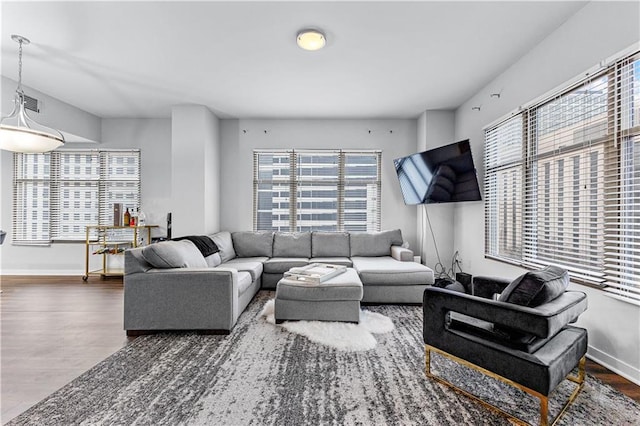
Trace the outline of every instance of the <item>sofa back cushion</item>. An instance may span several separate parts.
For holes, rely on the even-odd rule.
[[[311,238],[312,257],[350,257],[350,245],[349,234],[344,232],[325,232],[313,231]]]
[[[189,267],[196,268],[207,268],[207,263],[198,248],[189,240],[182,240],[180,241],[165,241],[152,244],[145,246],[142,251],[142,255],[145,260],[154,267],[163,269],[174,268],[185,268]]]
[[[296,232],[292,233],[282,232],[276,232],[274,236],[273,245],[273,257],[286,257],[307,258],[311,257],[311,232]]]
[[[569,277],[568,273],[565,269],[555,266],[548,266],[541,270],[527,272],[510,283],[501,294],[498,300],[502,301],[530,307],[536,307],[555,299],[565,292],[569,283]]]
[[[222,263],[232,259],[236,257],[236,254],[232,240],[231,234],[227,231],[223,231],[210,235],[209,236],[214,242],[218,248]]]
[[[386,231],[359,233],[350,233],[350,242],[351,256],[391,256],[391,246],[396,245],[400,246],[404,243],[400,229]]]
[[[273,236],[273,232],[269,231],[262,231],[254,232],[247,231],[243,232],[233,232],[232,235],[234,248],[237,256],[240,257],[258,257],[263,256],[272,257]]]

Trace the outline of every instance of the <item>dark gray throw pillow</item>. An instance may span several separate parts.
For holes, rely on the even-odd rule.
[[[541,270],[528,272],[517,278],[508,285],[497,300],[530,307],[535,307],[543,304],[555,299],[565,292],[568,286],[569,280],[568,272],[564,269],[556,266],[548,266]]]

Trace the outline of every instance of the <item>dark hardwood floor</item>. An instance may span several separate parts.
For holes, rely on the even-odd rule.
[[[65,277],[5,276],[0,278],[1,360],[1,415],[0,419],[3,424],[84,372],[122,347],[134,337],[126,337],[123,327],[123,294],[122,279],[109,279],[91,278],[85,284],[80,277]],[[640,403],[640,387],[588,359],[586,371]]]
[[[13,277],[3,276],[0,281],[1,358],[1,408],[0,419],[3,424],[84,372],[125,345],[128,340],[123,329],[123,288],[121,278],[102,280],[98,277],[92,278],[85,284],[80,277]]]

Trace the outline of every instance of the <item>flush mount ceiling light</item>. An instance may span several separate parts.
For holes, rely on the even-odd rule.
[[[25,105],[26,101],[24,92],[22,86],[22,46],[30,44],[30,40],[17,34],[10,37],[19,44],[18,67],[18,83],[14,99],[14,107],[12,112],[8,116],[4,117],[0,120],[0,149],[16,152],[29,153],[41,153],[53,150],[64,144],[64,137],[59,131],[40,124],[28,116]]]
[[[324,47],[326,43],[326,38],[324,34],[320,31],[316,29],[305,29],[298,32],[296,40],[298,46],[303,49],[307,50],[312,51],[318,50]]]

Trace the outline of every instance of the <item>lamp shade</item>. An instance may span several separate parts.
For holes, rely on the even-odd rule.
[[[64,140],[57,136],[50,134],[23,127],[18,127],[2,125],[0,128],[0,149],[16,152],[29,153],[38,153],[47,152],[56,149],[64,144]]]

